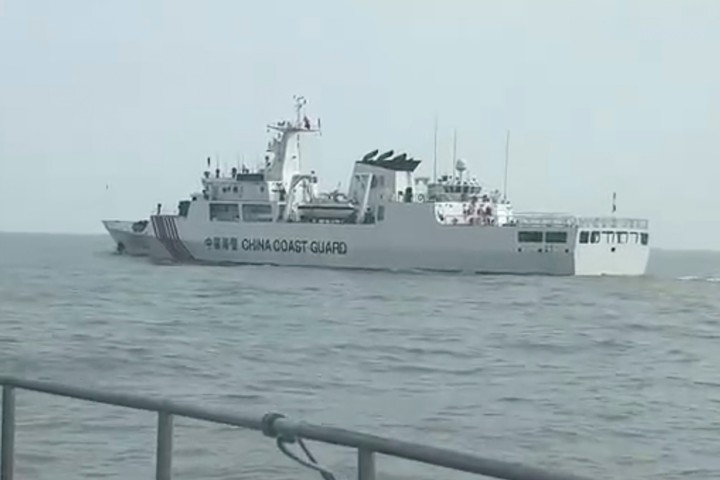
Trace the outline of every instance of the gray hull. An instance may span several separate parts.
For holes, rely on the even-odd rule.
[[[641,275],[645,273],[649,252],[648,246],[638,243],[615,243],[579,244],[579,233],[584,230],[577,225],[563,226],[443,226],[434,220],[432,211],[426,204],[392,206],[388,208],[386,221],[375,224],[246,223],[189,220],[181,217],[161,215],[150,218],[157,241],[151,243],[150,253],[154,260],[187,263],[222,264],[256,264],[394,270],[422,270],[498,274],[590,275]],[[543,232],[543,241],[522,241],[522,232]],[[393,216],[395,208],[403,211]],[[566,241],[557,242],[557,236]]]

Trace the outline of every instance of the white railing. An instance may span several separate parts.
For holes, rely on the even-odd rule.
[[[647,229],[649,223],[647,219],[615,217],[611,216],[603,217],[581,217],[573,215],[565,214],[531,213],[515,213],[512,217],[517,225],[526,226],[540,226],[563,227],[577,226],[581,228],[601,228],[624,229],[632,229],[643,230]]]
[[[625,229],[633,229],[644,230],[648,229],[649,223],[647,219],[612,217],[578,217],[578,226],[585,228],[602,228]]]
[[[510,221],[519,226],[542,227],[571,227],[577,224],[577,217],[572,215],[566,214],[538,213],[513,213]]]
[[[484,458],[471,454],[343,429],[292,421],[279,414],[273,413],[258,417],[201,408],[165,400],[150,399],[139,396],[92,390],[54,383],[0,377],[3,392],[0,467],[0,480],[14,480],[15,416],[16,388],[92,402],[154,412],[158,414],[156,453],[156,480],[171,480],[172,474],[173,417],[177,416],[234,426],[262,432],[265,436],[273,438],[281,452],[302,465],[320,473],[324,480],[334,480],[333,474],[316,462],[303,440],[310,440],[357,449],[358,480],[376,480],[375,457],[376,453],[412,460],[423,463],[505,480],[583,480],[583,477],[542,470],[517,464]],[[308,459],[301,459],[287,447],[294,443],[298,444]]]

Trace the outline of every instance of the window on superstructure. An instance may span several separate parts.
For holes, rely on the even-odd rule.
[[[518,241],[524,243],[542,243],[543,239],[543,235],[542,231],[518,231]]]
[[[580,234],[579,239],[579,243],[584,244],[590,243],[589,242],[589,232],[587,231],[581,231]]]
[[[186,200],[184,200],[179,202],[178,210],[179,216],[183,217],[187,217],[191,202]],[[193,200],[195,200],[195,197],[193,197]]]
[[[595,244],[600,243],[600,240],[601,236],[599,231],[592,231],[591,234],[591,243]]]
[[[642,233],[640,234],[641,240],[641,244],[644,245],[648,245],[649,241],[649,234],[647,233]]]
[[[549,231],[545,233],[545,239],[546,243],[567,243],[567,232],[563,231]]]
[[[242,204],[243,222],[272,222],[272,206],[269,204]]]
[[[631,232],[630,235],[630,243],[638,244],[639,242],[639,234],[636,232]]]
[[[617,232],[617,239],[619,244],[624,244],[628,242],[628,232],[620,231],[622,232]]]
[[[210,221],[222,221],[235,222],[239,221],[239,208],[237,203],[211,203],[209,207]]]
[[[611,231],[604,231],[602,232],[605,238],[606,243],[611,244],[611,243],[615,243],[615,232]]]

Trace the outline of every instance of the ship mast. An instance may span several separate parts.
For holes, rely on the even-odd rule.
[[[434,123],[434,145],[433,168],[433,183],[437,183],[437,147],[438,141],[437,137],[438,133],[438,119],[437,114],[435,114]]]
[[[296,114],[296,119],[295,128],[301,128],[302,122],[303,121],[302,114],[302,108],[306,105],[307,101],[304,96],[294,95],[295,104]],[[298,169],[302,172],[301,161],[300,135],[296,135],[296,140],[298,160]]]
[[[452,179],[454,182],[455,178],[455,165],[456,161],[457,139],[457,129],[453,129],[453,141],[452,152],[451,167]]]
[[[503,186],[503,201],[507,202],[507,191],[508,169],[509,159],[510,137],[510,132],[511,131],[507,130],[506,135],[505,161],[504,175]]]

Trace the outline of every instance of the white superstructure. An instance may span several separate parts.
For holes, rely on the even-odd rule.
[[[155,241],[150,242],[150,254],[153,260],[218,264],[265,264],[402,270],[411,269],[491,273],[571,275],[644,275],[649,255],[648,220],[621,218],[582,218],[570,215],[514,213],[511,203],[497,191],[489,191],[468,175],[464,162],[458,160],[454,174],[435,182],[413,175],[420,162],[404,153],[372,151],[355,162],[348,191],[319,192],[317,173],[300,170],[300,136],[319,131],[319,122],[313,123],[303,114],[304,98],[296,98],[296,119],[269,125],[276,135],[269,142],[263,167],[254,172],[235,168],[226,176],[219,170],[204,172],[201,191],[180,202],[178,215],[153,215],[151,220]]]

